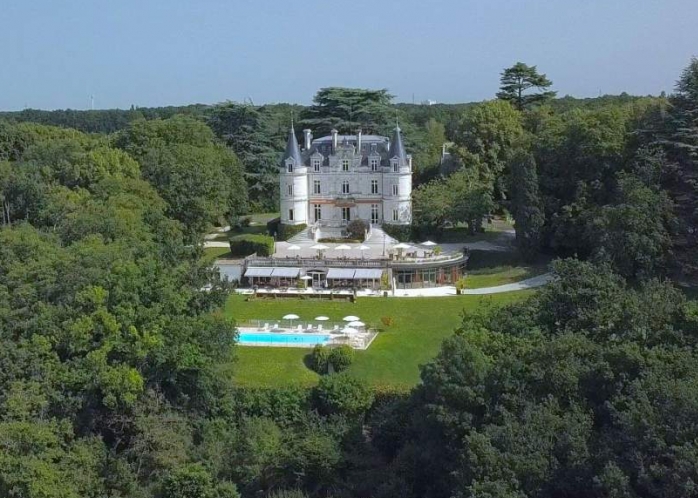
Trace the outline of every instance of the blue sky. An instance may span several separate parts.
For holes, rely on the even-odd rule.
[[[256,103],[283,102],[309,103],[318,88],[330,85],[388,89],[401,101],[433,99],[442,102],[478,101],[494,97],[501,70],[517,61],[535,64],[553,80],[560,95],[593,96],[603,93],[657,94],[671,89],[681,70],[698,51],[698,0],[345,0],[341,1],[217,0],[3,0],[0,15],[0,109],[45,108],[88,108],[93,94],[96,108],[172,105],[251,99]]]

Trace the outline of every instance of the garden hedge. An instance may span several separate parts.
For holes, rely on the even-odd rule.
[[[248,256],[255,253],[259,256],[270,256],[274,251],[274,240],[272,236],[257,234],[242,234],[231,237],[230,242],[230,250],[232,255],[237,256]]]

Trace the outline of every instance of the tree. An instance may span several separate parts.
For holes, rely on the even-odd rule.
[[[539,194],[538,179],[535,162],[531,155],[522,151],[512,160],[511,169],[511,185],[509,189],[511,193],[511,211],[515,220],[516,239],[518,250],[526,260],[531,260],[536,256],[540,249],[543,227],[545,221],[542,202]]]
[[[506,179],[509,174],[509,162],[518,149],[524,145],[525,137],[521,116],[507,101],[487,101],[467,110],[463,115],[456,134],[453,138],[456,146],[453,150],[453,154],[457,157],[462,167],[476,170],[481,180],[492,185],[494,198],[499,201],[508,197]]]
[[[543,74],[539,74],[536,66],[529,66],[518,61],[514,66],[506,69],[501,73],[500,86],[500,92],[497,93],[497,98],[510,102],[517,110],[522,111],[550,99],[554,98],[556,92],[547,90],[553,83]],[[532,89],[538,90],[538,93],[525,93]]]
[[[335,87],[321,88],[313,99],[313,105],[301,113],[302,124],[312,129],[317,136],[329,135],[331,129],[336,129],[341,133],[353,134],[359,127],[366,133],[378,133],[385,132],[388,125],[393,118],[390,103],[392,98],[387,89],[375,90]]]

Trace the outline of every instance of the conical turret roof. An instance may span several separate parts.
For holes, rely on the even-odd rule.
[[[292,124],[291,126],[285,151],[282,160],[282,166],[288,158],[294,159],[296,165],[301,165],[302,163],[301,155],[298,143],[296,139],[295,132]]]
[[[396,157],[400,158],[402,161],[406,161],[406,152],[402,141],[401,132],[399,125],[396,125],[390,145],[389,154],[388,153],[389,159]]]

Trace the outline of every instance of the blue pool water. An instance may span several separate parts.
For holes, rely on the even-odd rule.
[[[329,341],[330,335],[308,334],[267,333],[239,330],[238,342],[243,345],[250,345],[254,344],[265,345],[296,345],[313,346],[319,344],[324,344]]]

